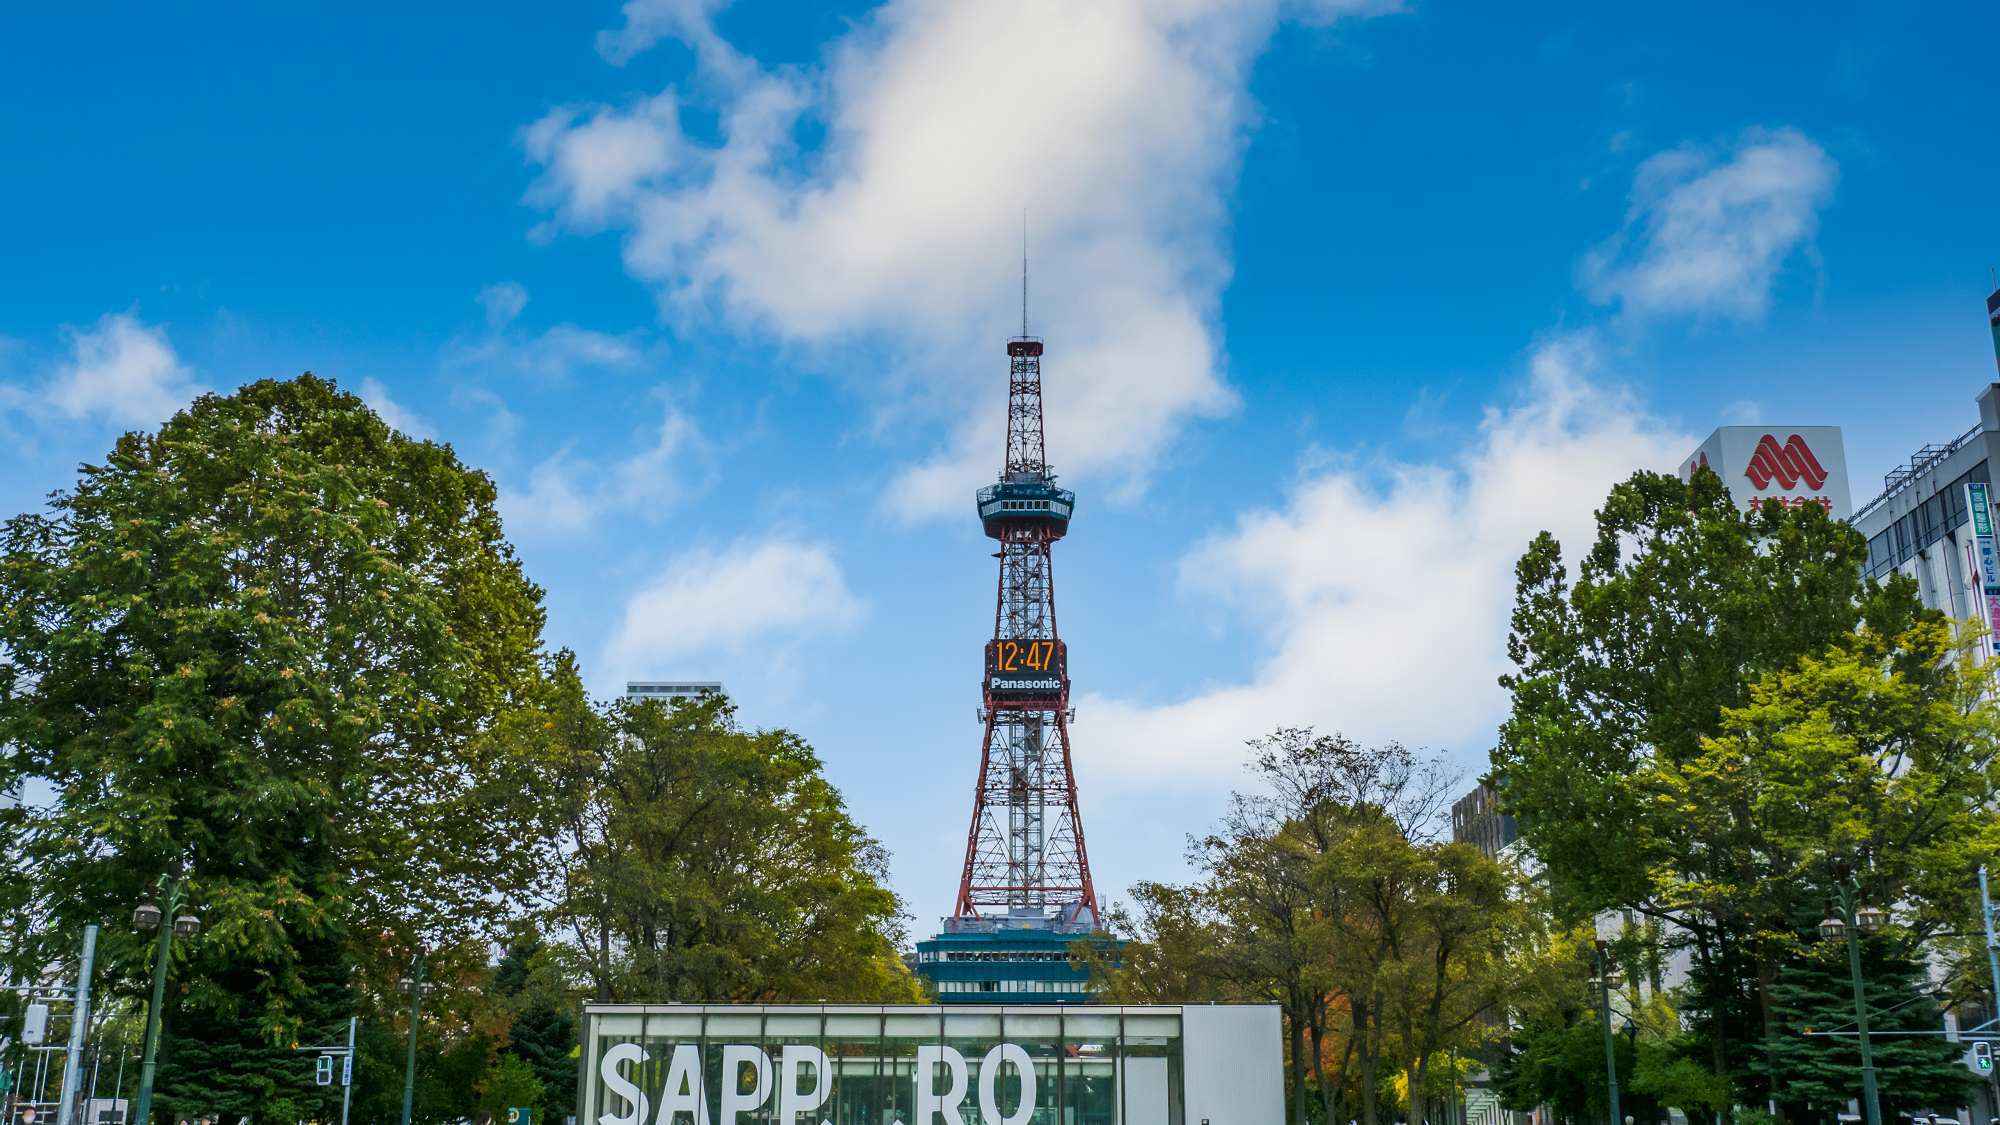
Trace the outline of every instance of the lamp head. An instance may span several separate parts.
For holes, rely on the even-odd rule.
[[[132,923],[136,930],[148,932],[155,930],[159,925],[163,915],[160,907],[149,901],[141,903],[133,912]]]

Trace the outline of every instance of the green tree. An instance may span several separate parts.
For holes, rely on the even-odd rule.
[[[551,922],[569,937],[591,994],[600,1000],[755,1001],[911,1001],[922,993],[898,954],[900,903],[884,885],[887,855],[851,818],[808,744],[790,731],[741,731],[726,698],[713,695],[690,701],[618,701],[596,716],[575,697],[534,732],[554,748],[542,753],[558,781],[549,791],[566,828],[560,851],[570,863],[550,909]]]
[[[573,1113],[577,1071],[578,1027],[572,999],[554,951],[531,932],[520,935],[512,942],[494,974],[493,989],[510,1007],[512,1016],[503,1053],[518,1058],[545,1091],[536,1103],[552,1121]]]
[[[1921,964],[1908,953],[1901,937],[1887,934],[1867,936],[1862,942],[1864,984],[1871,1016],[1871,1043],[1884,1112],[1894,1118],[1917,1111],[1947,1111],[1958,1107],[1975,1079],[1961,1060],[1963,1044],[1946,1040],[1940,1033],[1944,1023]],[[1773,988],[1774,1005],[1783,1032],[1775,1039],[1769,1062],[1773,1086],[1829,1123],[1862,1093],[1851,978],[1844,942],[1815,942],[1813,951],[1787,961]],[[1848,1032],[1844,1035],[1812,1036],[1812,1032]]]
[[[1190,860],[1201,876],[1187,887],[1141,884],[1138,915],[1117,918],[1129,936],[1120,966],[1097,965],[1108,996],[1122,1000],[1250,999],[1278,1004],[1285,1027],[1290,1120],[1346,1120],[1352,1107],[1372,1125],[1396,1099],[1413,1100],[1412,1114],[1424,1112],[1423,1099],[1451,1085],[1436,1078],[1451,1054],[1482,1040],[1499,1014],[1501,987],[1509,972],[1501,954],[1522,919],[1510,874],[1474,849],[1435,838],[1451,780],[1436,760],[1394,744],[1368,748],[1341,736],[1292,727],[1252,742],[1256,792],[1236,795],[1219,829],[1191,843]]]
[[[1518,565],[1519,588],[1509,645],[1518,671],[1502,679],[1514,702],[1492,759],[1505,806],[1520,819],[1523,839],[1542,861],[1559,909],[1570,918],[1619,907],[1666,924],[1694,953],[1691,1020],[1708,1039],[1710,1072],[1739,1081],[1741,1101],[1761,1101],[1761,1080],[1751,1062],[1776,1031],[1767,994],[1789,947],[1796,896],[1823,893],[1827,883],[1788,881],[1760,865],[1768,822],[1760,824],[1737,804],[1689,794],[1729,779],[1713,773],[1713,745],[1730,711],[1751,703],[1753,684],[1833,651],[1862,651],[1865,637],[1900,637],[1923,616],[1911,582],[1898,578],[1879,588],[1861,578],[1866,545],[1856,532],[1812,506],[1740,513],[1714,473],[1700,470],[1690,481],[1644,472],[1615,487],[1598,515],[1597,538],[1570,584],[1558,545],[1548,534],[1538,537]],[[1875,646],[1865,653],[1915,686],[1926,678],[1920,662]]]
[[[521,1107],[530,1109],[536,1120],[542,1119],[547,1095],[545,1085],[532,1066],[517,1055],[502,1052],[494,1056],[485,1073],[478,1081],[479,1109],[497,1121],[504,1121],[509,1108]]]
[[[176,946],[172,1027],[185,1067],[162,1082],[196,1092],[213,1051],[236,1052],[234,1076],[272,1111],[317,1095],[290,1045],[325,1028],[343,973],[391,932],[440,942],[497,916],[530,858],[503,826],[525,800],[467,754],[495,718],[540,690],[541,598],[502,537],[490,479],[461,465],[449,447],[404,438],[332,383],[308,375],[201,398],[154,433],[129,433],[42,510],[8,520],[0,536],[0,789],[30,775],[48,779],[59,799],[7,821],[50,946],[21,950],[28,964],[70,944],[84,922],[122,921],[165,872],[185,876],[204,933]],[[109,992],[138,993],[151,973],[148,941],[112,924],[101,945]]]
[[[1494,1072],[1494,1082],[1505,1106],[1518,1112],[1531,1112],[1545,1105],[1554,1108],[1559,1120],[1573,1122],[1601,1120],[1607,1105],[1602,1027],[1595,1014],[1578,1013],[1570,1022],[1547,1024],[1522,1030],[1509,1041]],[[1621,1081],[1631,1076],[1632,1056],[1630,1044],[1621,1037],[1615,1041]]]

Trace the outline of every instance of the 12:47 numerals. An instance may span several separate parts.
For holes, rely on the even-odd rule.
[[[1004,640],[994,642],[994,660],[996,672],[1013,673],[1025,671],[1045,672],[1055,670],[1057,643],[1053,640],[1021,641]]]

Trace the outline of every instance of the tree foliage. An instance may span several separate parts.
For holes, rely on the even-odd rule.
[[[901,903],[884,885],[887,855],[852,819],[809,745],[787,730],[739,730],[727,699],[618,701],[597,712],[576,692],[533,733],[543,740],[562,832],[558,848],[568,867],[551,891],[550,920],[565,935],[595,999],[706,1002],[798,1000],[915,1000],[921,993],[897,952]]]
[[[1961,1061],[1962,1044],[1931,1035],[1944,1025],[1921,964],[1911,957],[1901,935],[1871,935],[1862,940],[1863,977],[1871,1016],[1871,1046],[1883,1110],[1892,1117],[1957,1108],[1975,1080]],[[1771,991],[1781,1031],[1771,1046],[1769,1068],[1784,1100],[1800,1104],[1813,1114],[1829,1120],[1862,1095],[1860,1056],[1855,1029],[1852,983],[1844,942],[1812,942],[1813,949],[1785,962]]]
[[[497,788],[465,751],[497,716],[537,691],[542,599],[502,537],[490,479],[461,465],[450,448],[397,435],[354,397],[311,375],[201,398],[154,433],[126,433],[102,463],[82,466],[76,485],[0,529],[0,789],[32,775],[54,786],[55,802],[11,814],[9,846],[27,870],[45,941],[17,951],[27,965],[70,943],[84,922],[123,921],[164,874],[184,877],[203,934],[176,947],[174,1028],[186,1034],[183,1072],[162,1077],[192,1088],[225,1072],[265,1110],[298,1085],[291,1043],[324,1031],[355,950],[365,954],[383,931],[443,940],[494,919],[526,857],[510,844],[504,821],[524,795]],[[109,925],[101,954],[113,991],[139,992],[150,969],[148,939]],[[200,1041],[234,1069],[211,1072]]]
[[[1523,920],[1511,872],[1467,846],[1442,842],[1435,836],[1451,780],[1436,761],[1395,744],[1368,748],[1343,737],[1289,727],[1252,743],[1256,792],[1234,796],[1229,814],[1215,832],[1192,842],[1190,858],[1202,875],[1192,886],[1141,885],[1138,913],[1121,913],[1117,924],[1132,927],[1120,964],[1095,966],[1109,998],[1138,1001],[1251,1000],[1278,1004],[1285,1023],[1288,1097],[1293,1121],[1361,1119],[1373,1125],[1398,1101],[1419,1114],[1423,1098],[1436,1095],[1448,1055],[1483,1040],[1496,1017],[1506,970],[1502,954]]]
[[[1514,702],[1493,757],[1495,779],[1567,918],[1619,908],[1666,924],[1661,937],[1693,954],[1692,976],[1681,999],[1698,1042],[1677,1039],[1650,1062],[1656,1084],[1717,1105],[1703,1084],[1727,1083],[1735,1101],[1756,1105],[1791,1081],[1779,1049],[1794,1033],[1778,1000],[1780,972],[1807,952],[1801,939],[1851,879],[1866,900],[1895,904],[1912,938],[1965,927],[1974,868],[1994,853],[1995,717],[1978,672],[1955,657],[1954,625],[1922,610],[1907,578],[1876,585],[1862,578],[1865,542],[1814,506],[1740,513],[1713,472],[1699,471],[1688,481],[1642,472],[1614,488],[1598,516],[1598,536],[1570,583],[1557,543],[1543,534],[1522,558],[1510,649],[1518,671],[1504,678]]]

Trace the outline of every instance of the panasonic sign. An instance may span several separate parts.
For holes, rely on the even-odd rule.
[[[1284,1125],[1278,1010],[1269,1005],[1077,1006],[852,1006],[588,1005],[585,1010],[578,1125],[1028,1125],[1039,1120],[1091,1125]]]

